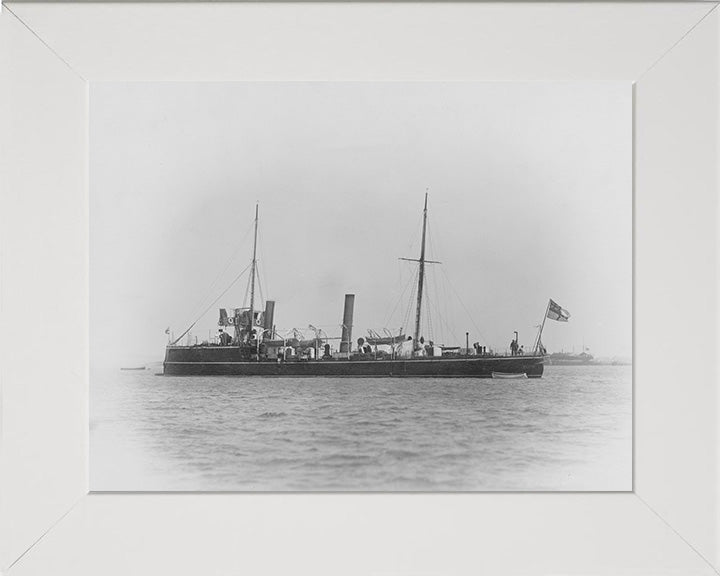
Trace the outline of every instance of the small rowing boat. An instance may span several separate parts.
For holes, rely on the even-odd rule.
[[[528,377],[526,373],[510,373],[496,372],[492,372],[492,379],[525,379]]]

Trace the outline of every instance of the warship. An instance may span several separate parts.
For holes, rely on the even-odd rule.
[[[189,328],[176,339],[170,337],[165,354],[162,374],[176,376],[214,376],[257,377],[274,376],[297,377],[460,377],[483,378],[539,378],[543,375],[544,349],[540,340],[542,328],[536,339],[533,350],[526,353],[519,347],[516,336],[511,345],[511,353],[497,353],[476,343],[470,348],[466,333],[465,346],[439,346],[421,335],[421,320],[423,316],[423,294],[427,264],[439,263],[426,259],[427,209],[427,192],[423,208],[422,233],[419,259],[401,258],[418,264],[413,334],[404,334],[401,328],[396,335],[385,330],[383,335],[371,330],[367,336],[358,338],[356,347],[352,339],[355,294],[345,294],[339,346],[335,351],[330,338],[320,330],[314,329],[314,338],[307,339],[298,329],[280,336],[275,327],[275,300],[266,300],[264,307],[256,300],[258,208],[255,206],[253,250],[248,283],[249,307],[219,310],[218,336],[206,342],[177,344],[189,332]],[[552,318],[549,304],[545,315]]]

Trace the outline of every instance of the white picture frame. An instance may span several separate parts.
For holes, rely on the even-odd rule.
[[[717,574],[720,569],[720,448],[718,218],[720,107],[720,13],[715,2],[607,3],[46,3],[6,2],[0,14],[0,389],[2,412],[0,508],[0,571],[15,576],[47,574],[374,574],[378,575],[513,574]],[[629,493],[313,494],[88,494],[88,485],[88,298],[88,85],[112,80],[443,80],[628,82],[634,90],[634,482]],[[672,334],[696,334],[697,344],[690,350],[676,350]],[[44,335],[38,342],[33,325],[39,313]]]

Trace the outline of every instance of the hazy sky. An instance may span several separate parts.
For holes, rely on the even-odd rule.
[[[339,336],[344,293],[356,293],[354,340],[369,328],[398,330],[407,314],[409,291],[395,307],[416,266],[397,257],[418,258],[423,193],[429,187],[430,257],[443,262],[430,268],[426,285],[432,325],[423,331],[442,344],[464,344],[466,330],[472,341],[504,350],[516,329],[529,349],[550,297],[573,314],[568,324],[547,321],[543,340],[550,351],[580,349],[584,342],[596,356],[631,355],[632,280],[631,91],[629,84],[509,83],[105,83],[92,85],[90,103],[91,358],[95,362],[124,363],[162,358],[168,325],[178,336],[251,260],[253,204],[260,202],[260,264],[263,295],[277,301],[275,319],[278,329],[322,327],[332,336]],[[202,340],[217,332],[217,308],[243,305],[247,274],[198,323],[192,333]]]

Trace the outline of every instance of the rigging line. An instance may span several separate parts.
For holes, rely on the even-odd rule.
[[[427,306],[428,312],[426,315],[427,319],[426,321],[428,330],[429,340],[432,341],[434,340],[434,334],[432,322],[432,315],[430,312],[430,307],[429,303],[430,299],[428,296],[424,296],[428,304]]]
[[[171,343],[171,345],[174,345],[184,337],[210,309],[213,306],[217,303],[242,276],[250,267],[250,264],[241,271],[224,291],[210,304],[207,307],[202,313],[180,336]]]
[[[449,306],[450,300],[448,293],[447,283],[440,281],[442,287],[443,299],[445,315],[446,320],[449,331],[453,336],[453,338],[456,338],[456,335],[450,326],[449,322],[450,316],[450,310]]]
[[[473,325],[477,331],[481,339],[486,340],[485,336],[480,329],[459,295],[452,284],[443,267],[442,272],[446,282],[441,284],[447,284],[461,305]],[[432,258],[438,258],[437,253],[435,248],[436,242],[434,242],[435,236],[435,232],[432,226],[429,216],[427,225],[428,231],[428,240],[430,252]],[[446,318],[443,319],[450,335],[457,341],[457,334],[451,327],[447,319],[448,313],[448,299],[446,295],[445,302]],[[438,290],[436,277],[432,276],[435,283],[436,292]],[[440,307],[439,304],[436,308],[437,313],[440,314]]]
[[[439,283],[442,288],[442,299],[444,306],[444,316],[445,324],[448,329],[449,334],[455,339],[457,339],[457,335],[450,325],[450,321],[449,298],[446,284],[449,284],[449,279],[445,282],[440,281]],[[435,246],[440,244],[437,240],[434,227],[433,228],[431,218],[428,218],[428,237],[431,254],[434,259],[438,259],[442,252],[440,248]],[[437,277],[434,277],[437,294],[440,296]],[[437,313],[442,315],[441,306],[438,302]]]
[[[411,288],[408,295],[408,302],[405,313],[404,318],[404,322],[403,327],[405,327],[408,321],[409,315],[415,299],[415,293],[417,284],[417,280],[419,273],[419,268],[416,268],[407,286]]]
[[[387,326],[390,321],[391,321],[393,317],[395,312],[400,304],[409,286],[411,286],[414,279],[413,277],[408,277],[408,280],[405,285],[402,291],[398,297],[394,306],[390,314],[385,315],[386,321],[385,319],[384,325]],[[416,271],[415,278],[417,275]]]
[[[450,336],[455,337],[455,335],[450,328],[449,321],[450,316],[447,309],[447,298],[444,290],[441,290],[442,282],[439,281],[437,272],[433,269],[433,279],[435,286],[436,301],[437,312],[440,317],[440,336],[444,342],[449,341]],[[445,308],[443,311],[443,305]]]
[[[249,297],[251,281],[252,280],[251,275],[248,277],[245,294],[243,300],[242,308],[248,308],[247,303],[248,297]],[[249,265],[252,266],[252,263]]]
[[[448,300],[446,287],[440,279],[436,277],[439,287],[438,289],[441,291],[441,301],[437,304],[443,310],[441,312],[447,332],[443,335],[447,340],[451,336],[456,339],[456,336],[450,325],[451,319],[450,312],[448,308]]]
[[[434,290],[432,296],[436,299],[432,304],[435,310],[435,314],[439,317],[440,324],[437,327],[440,332],[439,337],[444,340],[444,336],[442,326],[444,319],[442,315],[439,301],[440,293],[438,286],[436,273],[433,268],[430,273],[431,280],[428,284],[432,283]],[[428,213],[427,222],[427,236],[429,247],[429,252],[431,259],[436,260],[438,257],[433,241],[434,233],[432,226],[432,219]],[[428,298],[428,302],[430,302],[430,295]],[[432,330],[432,325],[430,325],[430,329]]]
[[[439,290],[441,290],[441,305],[439,302],[438,306],[443,308],[443,317],[447,333],[445,336],[450,337],[451,335],[453,339],[457,339],[457,335],[453,329],[451,323],[451,316],[449,306],[450,299],[448,296],[448,292],[446,284],[440,277],[436,277],[439,286]],[[453,323],[456,323],[456,316],[453,314]]]
[[[432,325],[431,317],[431,313],[430,313],[434,306],[430,304],[430,299],[428,299],[428,303],[427,307],[428,311],[427,317],[428,317],[427,323],[428,329],[428,334],[429,336],[428,341],[432,341],[434,344],[434,333]]]
[[[470,320],[473,325],[482,339],[483,340],[487,340],[485,336],[478,326],[467,308],[447,276],[444,270],[442,270],[448,284]]]
[[[435,274],[433,269],[433,280],[437,299],[441,298],[444,305],[444,317],[440,299],[437,302],[436,312],[444,321],[450,335],[456,338],[456,334],[450,327],[449,321],[450,315],[448,307],[448,300],[446,287],[442,281],[438,282],[438,278]],[[428,238],[431,256],[434,259],[438,259],[441,252],[438,248],[436,251],[436,245],[435,232],[430,217],[428,217]],[[442,286],[442,295],[439,287]]]
[[[213,291],[216,289],[218,283],[231,266],[233,261],[244,246],[244,243],[252,227],[252,224],[247,228],[245,234],[236,246],[234,251],[230,255],[223,269],[218,274],[210,285],[206,294],[198,303],[198,305],[193,309],[193,313],[189,317],[194,318],[200,309],[201,310],[205,304],[212,296]]]
[[[432,327],[430,307],[429,302],[430,302],[430,298],[428,294],[429,288],[429,282],[424,286],[424,291],[422,297],[422,303],[426,304],[425,311],[425,317],[424,319],[428,337],[427,341],[432,340]]]
[[[396,287],[402,287],[402,289],[399,293],[394,305],[393,304],[391,310],[391,301],[389,301],[385,312],[382,316],[385,326],[389,320],[390,320],[396,309],[407,287],[406,283],[404,286],[402,279],[402,270],[400,261],[398,258],[397,263],[397,276],[394,285]]]
[[[445,323],[450,334],[453,338],[457,340],[457,335],[450,325],[449,320],[450,315],[448,306],[450,298],[448,296],[446,283],[454,290],[454,288],[451,284],[449,278],[443,269],[443,273],[446,279],[446,282],[440,282],[443,288],[445,315]],[[428,218],[428,239],[432,256],[434,259],[438,259],[438,254],[442,252],[439,247],[436,251],[436,244],[440,244],[437,240],[430,218]],[[456,296],[461,305],[464,307],[464,304],[458,294]],[[482,339],[485,339],[483,334],[478,329],[479,335]],[[477,325],[474,322],[472,316],[470,319],[477,329]],[[440,309],[438,307],[438,313],[440,313]],[[467,310],[466,313],[470,316]]]
[[[421,236],[422,227],[424,215],[422,213],[418,219],[418,223],[415,228],[415,234],[411,237],[411,241],[409,245],[408,245],[406,249],[410,254]]]
[[[433,324],[433,317],[437,315],[437,308],[433,296],[431,289],[430,291],[429,289],[426,304],[427,314],[427,327],[429,336],[429,340],[435,342],[435,329],[439,327]]]
[[[262,240],[263,236],[262,231],[259,231],[258,246],[260,254],[260,261],[263,262],[265,261],[263,246]],[[268,281],[264,271],[264,267],[263,265],[261,272],[265,286],[269,287]],[[269,294],[269,288],[268,289],[268,296]]]
[[[444,340],[444,335],[442,326],[446,319],[442,316],[439,298],[440,298],[440,292],[438,285],[436,272],[432,266],[431,268],[430,275],[431,279],[428,284],[432,283],[433,287],[432,294],[436,301],[431,302],[431,296],[427,297],[428,305],[429,307],[431,303],[439,319],[440,323],[438,328],[440,332],[439,337]],[[434,235],[434,231],[431,224],[431,218],[428,214],[427,221],[427,236],[429,247],[430,258],[434,260],[438,258],[438,253],[436,252],[433,240]],[[432,322],[428,313],[429,328],[432,332]]]
[[[404,314],[398,318],[399,322],[401,326],[401,330],[405,333],[409,333],[407,329],[408,325],[409,313],[410,313],[409,306],[407,306]],[[411,302],[413,293],[411,290],[409,298]]]
[[[454,340],[458,340],[456,335],[448,323],[446,318],[442,315],[440,307],[440,301],[438,297],[432,302],[432,306],[439,321],[438,325],[434,327],[438,330],[438,334],[440,341],[445,343],[449,342],[451,336]]]
[[[428,277],[432,275],[430,270],[426,268],[425,274],[427,279],[425,285],[425,289],[423,295],[423,302],[426,306],[425,322],[428,333],[428,341],[433,340],[434,334],[432,322],[432,315],[430,306],[433,295],[431,288],[431,284],[432,280]],[[430,216],[428,213],[427,218],[426,240],[428,241],[428,254],[432,260],[434,255],[431,247],[432,247],[430,236]]]
[[[417,271],[413,271],[412,275],[408,276],[408,279],[402,292],[399,296],[395,306],[385,322],[386,326],[393,321],[396,312],[401,305],[404,298],[408,292],[408,288],[410,288],[409,294],[410,302],[412,299],[412,288],[414,288],[414,284]],[[401,323],[403,320],[404,313],[400,312],[400,316],[398,319]],[[405,327],[404,323],[401,327],[401,329]],[[406,310],[405,315],[408,314]]]
[[[435,250],[435,246],[433,242],[433,239],[435,235],[434,230],[432,227],[431,219],[428,215],[427,229],[428,235],[428,241],[430,246],[430,250],[431,256],[437,257],[437,254]],[[432,258],[435,259],[437,258]]]
[[[437,327],[439,331],[439,336],[441,340],[444,340],[444,335],[442,325],[444,319],[441,312],[440,303],[440,292],[437,283],[437,273],[433,268],[430,272],[430,280],[428,284],[432,284],[431,296],[427,296],[429,301],[434,298],[432,304],[439,320],[439,324]]]
[[[259,301],[261,305],[261,309],[264,310],[264,305],[265,301],[262,287],[262,283],[260,278],[261,274],[259,272],[259,263],[260,262],[256,261],[256,267],[257,279],[259,295],[260,296]]]
[[[440,315],[441,321],[445,323],[445,327],[447,330],[449,334],[456,342],[460,341],[457,336],[457,334],[447,322]]]
[[[404,320],[402,326],[406,334],[410,332],[408,330],[411,313],[412,311],[416,293],[416,284],[417,283],[413,282],[413,287],[410,294]],[[418,267],[418,273],[415,275],[416,279],[419,274],[419,269]]]

